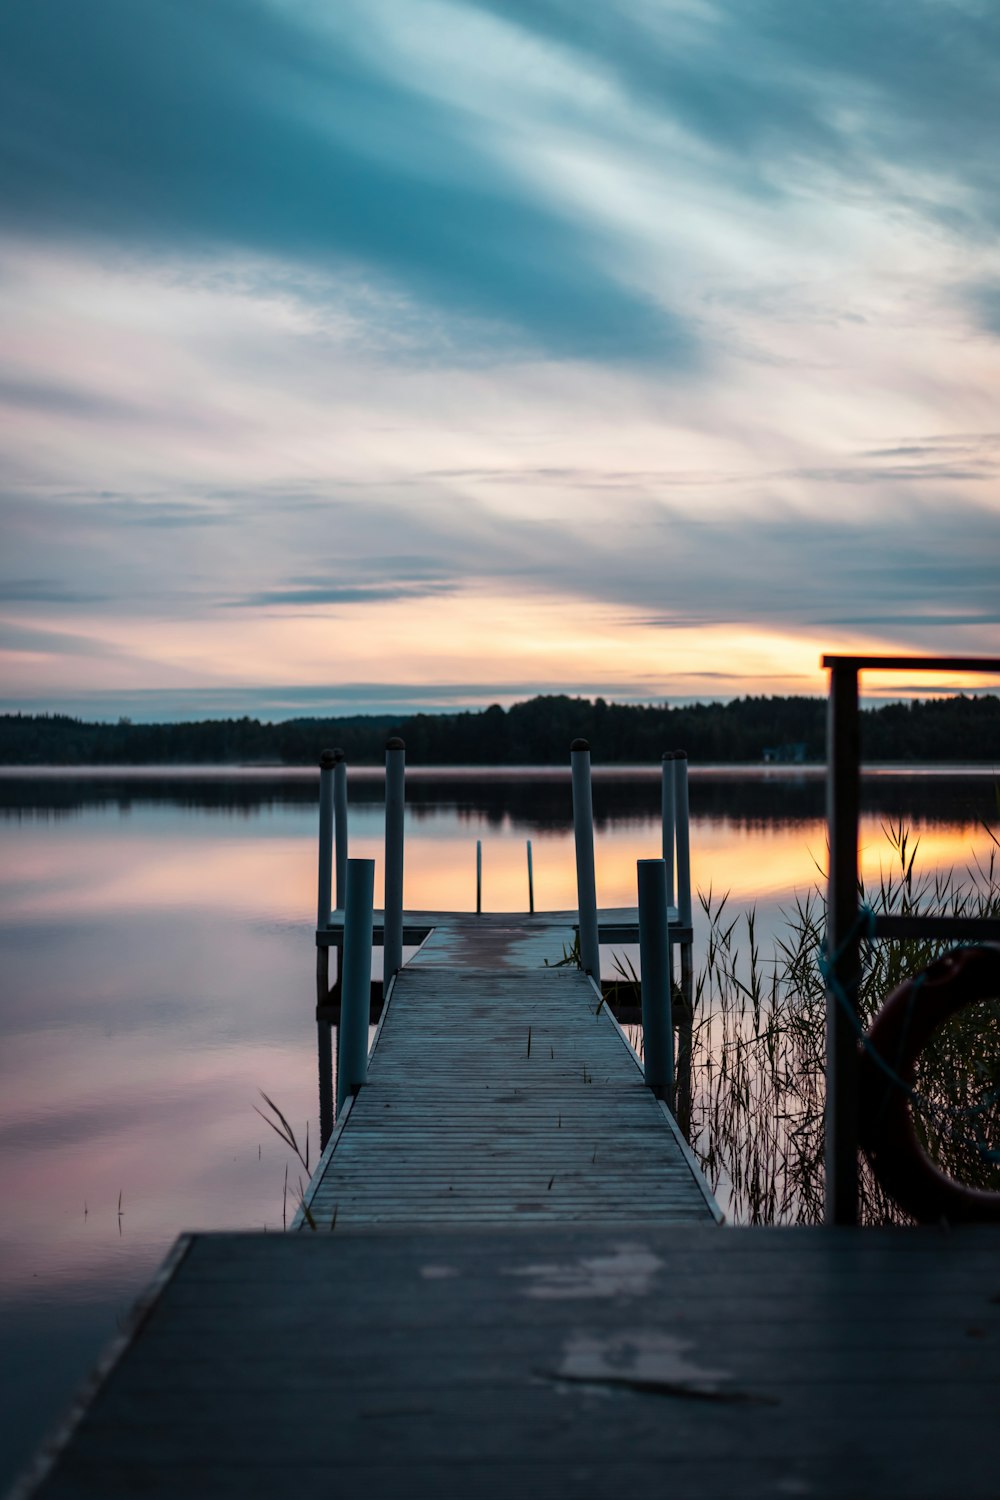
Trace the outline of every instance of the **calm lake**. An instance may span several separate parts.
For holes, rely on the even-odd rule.
[[[317,772],[225,772],[0,775],[3,851],[0,926],[0,1166],[4,1211],[0,1235],[0,1297],[2,1301],[0,1486],[4,1485],[52,1423],[179,1232],[199,1228],[282,1229],[288,1152],[253,1110],[265,1089],[316,1153],[318,1130],[314,958]],[[525,840],[532,839],[537,909],[576,905],[569,772],[494,771],[408,774],[405,904],[413,908],[475,909],[475,840],[483,840],[483,909],[527,908]],[[781,906],[816,883],[825,855],[823,779],[808,772],[691,769],[692,876],[695,889],[729,891],[737,908],[757,905],[762,945],[781,927]],[[921,869],[963,867],[990,848],[981,821],[998,817],[993,775],[911,773],[867,777],[862,858],[868,875],[890,858],[881,823],[901,820],[920,838]],[[635,859],[659,853],[659,769],[594,774],[598,896],[602,906],[635,904]],[[381,884],[382,784],[378,772],[350,775],[352,854],[376,857],[376,891]]]

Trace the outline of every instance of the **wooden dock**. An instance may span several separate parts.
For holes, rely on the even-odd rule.
[[[323,1226],[415,1225],[577,1221],[584,1223],[709,1221],[718,1210],[668,1109],[645,1087],[638,1063],[590,978],[564,960],[575,933],[563,917],[459,914],[440,921],[414,958],[396,974],[370,1059],[368,1082],[356,1095],[329,1142],[305,1200],[314,1222]]]
[[[17,1500],[100,1500],[363,1496],[365,1500],[601,1500],[646,1492],[693,1500],[799,1496],[841,1500],[996,1500],[995,1419],[1000,1406],[1000,1230],[719,1229],[710,1196],[665,1108],[646,1088],[634,1056],[587,975],[557,964],[573,929],[561,919],[469,916],[444,921],[392,983],[365,1084],[339,1119],[310,1187],[308,1220],[292,1235],[185,1235],[73,1417],[16,1493]]]

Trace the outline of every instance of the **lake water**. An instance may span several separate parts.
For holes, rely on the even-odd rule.
[[[0,1174],[4,1210],[0,1235],[0,1485],[4,1485],[50,1426],[179,1232],[199,1228],[282,1229],[288,1152],[253,1110],[265,1089],[315,1151],[318,1131],[313,926],[316,898],[316,772],[215,772],[0,775],[3,848],[0,924]],[[504,771],[408,775],[406,905],[416,909],[475,909],[475,840],[483,840],[484,909],[527,908],[525,839],[533,841],[537,909],[573,907],[575,886],[569,774]],[[692,868],[695,889],[729,891],[736,906],[757,905],[763,940],[780,925],[781,905],[814,885],[824,859],[823,782],[808,773],[691,770]],[[949,773],[868,777],[864,792],[863,864],[870,875],[888,855],[880,824],[901,819],[920,837],[922,869],[961,867],[990,847],[981,822],[998,814],[993,777]],[[594,776],[598,897],[603,906],[635,904],[635,859],[659,853],[659,782],[657,769]],[[382,787],[378,773],[351,773],[351,853],[375,857],[381,883]]]

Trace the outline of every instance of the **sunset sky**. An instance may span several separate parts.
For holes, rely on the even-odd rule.
[[[641,701],[823,691],[822,651],[1000,653],[1000,9],[993,0],[609,0],[464,0],[8,0],[0,9],[0,508],[0,708],[145,718],[454,707],[562,691]],[[877,684],[881,694],[930,688],[899,676]]]

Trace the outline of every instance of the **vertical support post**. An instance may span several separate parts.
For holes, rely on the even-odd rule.
[[[535,909],[534,898],[533,864],[532,843],[530,839],[526,841],[527,861],[528,886],[529,898],[529,913],[534,914]]]
[[[672,756],[676,853],[676,902],[679,924],[690,931],[693,923],[690,859],[690,828],[687,751],[677,749]],[[691,1066],[690,1041],[693,1034],[693,1005],[694,985],[693,944],[689,936],[680,941],[680,993],[685,1021],[685,1038],[689,1044],[683,1059],[683,1098],[690,1128],[690,1109],[686,1103],[690,1099],[691,1083],[690,1070]]]
[[[477,840],[476,847],[476,911],[477,915],[481,914],[482,908],[482,845],[480,840]]]
[[[319,933],[329,927],[330,918],[332,870],[333,821],[334,814],[332,785],[335,751],[325,749],[320,756],[318,855],[316,983],[318,1005],[325,1002],[329,987],[329,948],[319,942]]]
[[[686,927],[692,926],[692,909],[690,855],[688,768],[687,751],[679,750],[673,753],[674,805],[675,814],[677,867],[676,872],[678,913],[680,924]]]
[[[347,868],[343,968],[338,1046],[337,1107],[338,1115],[349,1094],[353,1094],[367,1079],[368,1033],[370,1014],[374,876],[374,859],[349,859]]]
[[[336,903],[338,909],[343,911],[346,900],[346,880],[348,853],[348,818],[346,758],[343,749],[334,749],[335,759],[333,779],[334,784]]]
[[[385,802],[384,930],[383,943],[384,981],[386,985],[402,964],[404,821],[405,785],[405,745],[401,738],[391,737],[386,744]]]
[[[641,993],[645,1081],[655,1094],[673,1106],[674,1071],[670,950],[665,860],[659,859],[644,859],[637,862]]]
[[[578,910],[581,967],[591,974],[596,984],[600,985],[600,963],[595,870],[590,748],[586,739],[575,739],[571,745],[572,788],[577,877]]]
[[[675,883],[675,843],[676,837],[674,751],[667,751],[662,754],[661,775],[661,790],[662,856],[665,863],[667,900],[669,906],[675,905],[674,895]]]
[[[851,662],[831,665],[828,717],[828,765],[827,796],[829,859],[826,944],[831,966],[826,1005],[825,1220],[828,1225],[855,1225],[858,1216],[857,1111],[858,1067],[856,1033],[847,1006],[856,1012],[860,969],[860,946],[857,928],[858,902],[859,732],[858,670]]]
[[[334,807],[333,784],[337,750],[323,750],[320,757],[318,882],[317,909],[317,929],[324,929],[329,926],[331,905]]]

